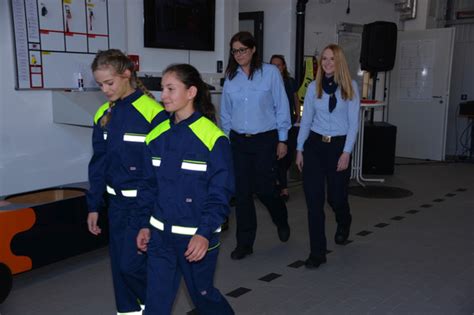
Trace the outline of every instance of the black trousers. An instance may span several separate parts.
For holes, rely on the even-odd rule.
[[[325,187],[327,182],[327,199],[329,204],[335,213],[337,225],[350,226],[352,218],[348,201],[348,190],[351,171],[349,161],[349,166],[346,170],[339,172],[336,171],[337,165],[339,158],[342,153],[345,142],[345,136],[335,138],[329,143],[322,142],[321,136],[311,131],[310,134],[304,145],[303,186],[307,205],[311,255],[318,256],[325,256],[327,249],[327,243],[325,233],[325,214],[324,210],[325,198]]]
[[[297,136],[299,128],[293,126],[288,133],[288,148],[287,153],[284,158],[277,161],[278,167],[278,182],[280,190],[288,187],[287,182],[287,174],[290,167],[294,160],[296,149]]]
[[[230,139],[232,148],[236,181],[236,209],[237,229],[236,233],[237,241],[237,246],[246,247],[252,247],[256,238],[257,220],[253,196],[254,192],[268,210],[271,216],[273,223],[278,226],[286,226],[288,223],[288,216],[286,206],[280,196],[276,184],[276,150],[278,142],[278,134],[276,130],[270,131],[251,136],[240,135],[233,131],[230,132]]]

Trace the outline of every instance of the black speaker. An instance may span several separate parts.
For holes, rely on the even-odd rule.
[[[371,72],[387,71],[393,68],[395,60],[397,40],[397,26],[394,22],[378,21],[369,24],[365,24],[363,28],[361,50],[360,59],[361,69]]]
[[[367,122],[365,125],[364,134],[362,170],[363,174],[379,174],[390,175],[394,173],[396,134],[397,128],[390,124],[383,122]]]

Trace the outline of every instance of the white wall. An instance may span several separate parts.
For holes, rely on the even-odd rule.
[[[52,110],[52,92],[27,90],[19,91],[14,90],[15,72],[14,43],[9,1],[0,0],[0,55],[2,62],[2,74],[0,81],[0,196],[1,196],[87,180],[87,166],[91,153],[91,129],[87,128],[53,123]],[[211,73],[216,71],[216,60],[225,60],[228,39],[238,28],[238,1],[216,0],[216,52],[193,52],[172,50],[143,48],[142,13],[142,1],[134,0],[113,0],[113,6],[124,6],[125,10],[123,14],[112,18],[111,36],[124,37],[122,48],[141,57],[141,67],[143,71],[160,71],[170,63],[189,61],[201,71]]]
[[[2,80],[0,86],[0,196],[24,191],[86,180],[86,168],[90,155],[90,129],[54,124],[52,120],[51,91],[18,91],[14,90],[15,82],[15,64],[12,27],[10,12],[9,1],[0,1],[0,23],[1,35],[0,54],[2,62]]]
[[[290,72],[294,74],[295,46],[296,22],[296,0],[261,0],[257,1],[253,0],[239,0],[239,12],[245,12],[264,11],[264,45],[263,49],[264,55],[263,57],[265,62],[269,62],[271,55],[276,54],[280,54],[284,55]]]
[[[306,8],[305,48],[304,51],[305,55],[312,55],[316,50],[319,52],[327,45],[331,43],[337,43],[337,24],[344,23],[358,24],[362,25],[376,21],[389,21],[398,23],[399,15],[394,9],[394,0],[354,0],[350,1],[350,14],[346,14],[346,10],[348,1],[344,0],[332,0],[330,3],[322,4],[318,1],[308,1]]]

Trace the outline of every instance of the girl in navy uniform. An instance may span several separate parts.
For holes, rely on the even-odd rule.
[[[234,181],[230,145],[226,136],[215,124],[215,109],[211,102],[208,89],[195,68],[186,64],[179,64],[168,67],[164,72],[162,83],[163,90],[161,97],[166,110],[172,113],[169,119],[154,128],[146,138],[146,143],[150,154],[147,165],[147,187],[139,193],[140,202],[143,202],[143,227],[137,238],[137,245],[142,250],[147,250],[148,260],[148,279],[147,302],[145,311],[146,315],[170,314],[180,281],[183,275],[190,296],[199,314],[214,314],[219,315],[234,314],[233,310],[220,292],[214,287],[213,282],[219,247],[219,237],[220,227],[229,213],[229,201],[234,189],[233,185]]]
[[[89,214],[87,220],[89,231],[96,236],[102,231],[98,225],[99,211],[101,207],[104,193],[108,193],[110,202],[108,213],[110,236],[110,254],[116,305],[118,314],[141,314],[141,310],[146,298],[146,256],[137,250],[135,241],[139,230],[139,218],[137,210],[137,190],[143,178],[143,157],[145,137],[153,127],[168,118],[162,106],[154,100],[152,96],[135,76],[134,65],[128,57],[117,49],[98,52],[91,66],[95,79],[108,101],[100,107],[94,118],[93,137],[93,155],[89,165],[89,176],[90,188],[87,195]]]

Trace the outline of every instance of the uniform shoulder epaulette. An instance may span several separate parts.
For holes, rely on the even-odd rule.
[[[132,104],[143,117],[150,123],[151,123],[154,117],[159,113],[164,110],[164,107],[158,102],[152,98],[146,95],[143,95],[136,100],[132,103]]]
[[[213,122],[206,117],[202,116],[196,121],[189,125],[189,127],[193,132],[211,152],[217,140],[221,137],[226,137],[223,131]]]
[[[107,102],[100,106],[96,113],[94,117],[94,124],[97,124],[99,120],[104,114],[108,109],[109,107],[109,102]]]
[[[153,140],[157,138],[162,134],[168,130],[170,129],[170,120],[168,119],[166,119],[154,128],[146,137],[145,142],[147,145]]]

